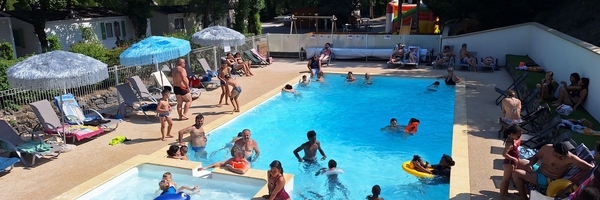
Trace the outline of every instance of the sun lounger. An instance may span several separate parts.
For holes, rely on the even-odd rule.
[[[218,78],[214,77],[209,81],[201,81],[201,84],[203,88],[208,89],[212,84],[212,88],[217,88],[220,86],[220,82]],[[199,58],[198,61],[202,67],[205,73],[212,71],[209,64],[208,63],[205,58]]]
[[[330,44],[330,48],[332,49],[330,56],[326,59],[325,58],[325,62],[326,66],[330,66],[329,65],[331,61],[331,60],[335,60],[335,53],[333,51],[333,47],[332,45],[334,44]],[[323,53],[325,49],[325,45],[320,51],[318,56],[320,57]],[[254,50],[253,52],[253,54],[255,50],[253,48],[252,50]],[[255,53],[259,55],[261,54]]]
[[[500,94],[498,98],[496,100],[496,105],[498,105],[503,101],[501,100],[507,96],[507,90],[511,89],[518,93],[517,94],[517,98],[520,98],[518,97],[519,93],[515,90],[523,84],[527,76],[527,72],[525,72],[519,77],[505,90],[503,90],[497,87],[495,87],[495,91]]]
[[[484,58],[481,58],[481,59],[477,66],[478,70],[482,69],[483,68],[488,68],[490,69],[492,73],[498,68],[498,59],[494,59],[496,60],[493,62],[488,66],[482,63],[484,63]]]
[[[526,131],[530,132],[541,126],[540,122],[539,121],[542,117],[547,115],[551,113],[551,112],[550,108],[548,104],[543,104],[545,105],[539,106],[537,110],[521,117],[522,121],[519,125],[519,127],[520,127]],[[501,125],[501,129],[499,131],[498,138],[501,138],[504,129],[510,126],[511,125],[507,124],[500,117],[499,121]]]
[[[521,145],[527,147],[534,149],[538,149],[535,147],[540,147],[543,145],[549,143],[553,139],[559,136],[557,126],[561,123],[562,119],[558,116],[556,116],[549,121],[543,124],[539,127],[535,128],[535,131],[530,131],[522,135],[521,140],[523,141]]]
[[[265,61],[263,61],[256,57],[250,50],[245,50],[247,51],[243,51],[244,55],[251,61],[251,65],[258,65],[259,67],[263,67],[267,65],[267,62]]]
[[[92,137],[100,134],[105,131],[99,126],[72,125],[66,124],[62,124],[60,118],[56,114],[52,106],[49,101],[45,100],[40,101],[34,102],[29,104],[37,117],[44,132],[48,134],[57,134],[62,135],[66,138],[70,137],[73,138],[73,142]]]
[[[535,101],[538,99],[538,94],[542,91],[538,88],[535,89],[523,98],[520,98],[522,102],[522,107],[521,111],[527,114],[534,112],[538,107],[539,105],[540,104]]]
[[[146,104],[141,101],[135,94],[133,90],[130,86],[130,85],[125,83],[120,85],[116,86],[117,90],[122,98],[123,98],[123,102],[119,105],[119,109],[118,113],[123,117],[127,117],[127,113],[125,110],[126,106],[142,112],[144,114],[148,121],[151,121],[146,112],[147,111],[154,111],[156,112],[156,109],[158,105],[156,103]],[[136,102],[140,103],[138,107],[136,109]],[[155,115],[158,116],[158,113]]]
[[[91,109],[87,109],[83,110],[79,105],[75,97],[71,94],[62,95],[62,107],[60,102],[61,98],[60,96],[54,97],[54,102],[57,107],[64,113],[65,120],[68,124],[73,125],[78,125],[101,126],[103,130],[107,131],[111,131],[116,129],[122,120],[120,119],[116,119],[104,118],[101,113],[95,110]]]
[[[13,158],[8,158],[0,157],[0,172],[7,172],[11,171],[14,167],[14,163],[15,164],[20,161],[20,160],[21,159],[12,157]]]
[[[172,86],[169,85],[171,84],[164,84],[165,86],[164,87],[160,87],[161,89],[157,91],[159,93],[151,93],[148,89],[144,84],[140,77],[136,75],[129,78],[128,79],[136,93],[137,97],[141,99],[150,101],[157,104],[159,99],[162,99],[162,95],[160,91],[161,90],[167,89],[171,91],[172,94],[173,92]],[[175,95],[171,94],[169,98],[169,102],[172,103],[172,102],[176,102]],[[153,78],[155,82],[161,79],[154,77],[158,75],[159,74],[155,71]],[[163,79],[166,80],[166,78]]]
[[[461,58],[460,60],[460,56],[455,56],[451,58],[451,59],[455,66],[455,68],[465,68],[465,67],[470,71],[471,71],[476,68],[478,64],[477,65],[477,60],[474,58],[476,62],[476,66],[471,66],[470,64],[466,63],[463,62]],[[471,52],[469,53],[475,57],[477,54],[477,52]]]
[[[14,152],[24,164],[29,167],[35,164],[35,157],[50,156],[57,157],[60,153],[60,147],[57,147],[46,144],[42,138],[38,136],[38,134],[34,132],[31,133],[33,137],[31,141],[24,141],[12,127],[4,120],[0,120],[0,146],[4,149],[9,152]],[[29,154],[33,154],[31,164],[24,159],[24,155],[21,153]],[[15,160],[3,160],[9,164]],[[10,166],[12,166],[13,162]]]
[[[160,72],[153,72],[151,75],[153,78],[155,84],[161,88],[173,88],[173,87],[169,81],[168,80],[168,79],[162,71]],[[200,97],[202,91],[206,91],[204,90],[203,90],[195,88],[190,88],[190,92],[193,100]],[[171,96],[173,97],[169,99],[171,103],[176,101],[175,96]],[[152,103],[158,103],[158,101],[154,102]],[[163,97],[161,95],[161,97],[159,99]],[[138,81],[141,82],[141,81],[142,80]],[[161,80],[162,78],[162,82]]]
[[[272,63],[273,59],[271,57],[267,58],[265,57],[261,54],[255,49],[253,48],[254,49],[250,49],[250,52],[257,58],[263,62],[267,65],[273,64]],[[331,54],[333,55],[329,58],[335,58],[334,54]]]

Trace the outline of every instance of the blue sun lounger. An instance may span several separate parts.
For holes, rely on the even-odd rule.
[[[0,171],[4,172],[8,172],[13,169],[15,163],[19,162],[21,160],[18,158],[8,158],[0,157]]]
[[[104,123],[99,123],[99,125],[103,130],[107,131],[111,131],[116,129],[122,120],[118,119],[114,119],[104,118],[101,113],[95,110],[91,109],[82,109],[73,95],[71,93],[62,95],[62,99],[63,103],[61,108],[60,103],[61,97],[59,96],[54,97],[54,103],[56,107],[63,111],[65,117],[65,121],[71,125],[82,125],[96,120]],[[95,115],[89,115],[93,113]]]

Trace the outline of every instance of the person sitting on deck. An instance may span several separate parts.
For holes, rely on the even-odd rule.
[[[571,87],[570,91],[567,87],[562,87],[559,91],[559,97],[557,101],[552,105],[554,106],[559,106],[563,104],[571,106],[573,110],[577,110],[578,107],[582,105],[586,98],[588,94],[589,79],[587,78],[582,78],[579,81],[578,87]]]
[[[404,48],[405,46],[401,44],[397,50],[394,50],[394,51],[391,55],[389,60],[388,63],[395,64],[403,64],[403,60],[406,52],[405,53]]]

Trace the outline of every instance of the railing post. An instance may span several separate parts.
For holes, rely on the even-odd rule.
[[[116,65],[113,66],[115,74],[115,79],[116,83],[115,87],[119,85],[119,79],[118,70],[118,66]],[[117,92],[117,102],[119,106],[121,102],[121,98],[119,92]]]
[[[368,34],[365,34],[365,49],[368,49]],[[368,61],[368,57],[366,57],[366,61]]]
[[[267,54],[269,58],[270,55],[270,49],[271,49],[269,41],[269,33],[266,34],[267,49],[268,47]]]
[[[252,48],[250,49],[254,48],[258,50],[259,49],[255,44],[255,36],[253,36],[251,37],[252,41]]]
[[[216,69],[219,65],[218,66],[217,59],[217,49],[214,45],[213,47],[213,51],[214,61],[214,65],[212,65],[216,68],[214,69],[211,70],[216,71]]]

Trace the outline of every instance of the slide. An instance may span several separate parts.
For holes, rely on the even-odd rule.
[[[433,22],[435,21],[435,18],[430,10],[425,6],[421,6],[419,10],[419,22],[420,32],[425,33],[432,33],[436,30],[433,29],[429,30],[429,26],[433,26]],[[407,28],[403,27],[402,33],[406,31],[407,35],[410,31],[410,26],[412,19],[412,15],[413,15],[417,12],[417,8],[416,7],[409,10],[404,13],[402,13],[402,24]],[[392,27],[391,31],[392,30],[397,30],[398,22],[398,17],[395,17],[392,21],[391,25]]]

